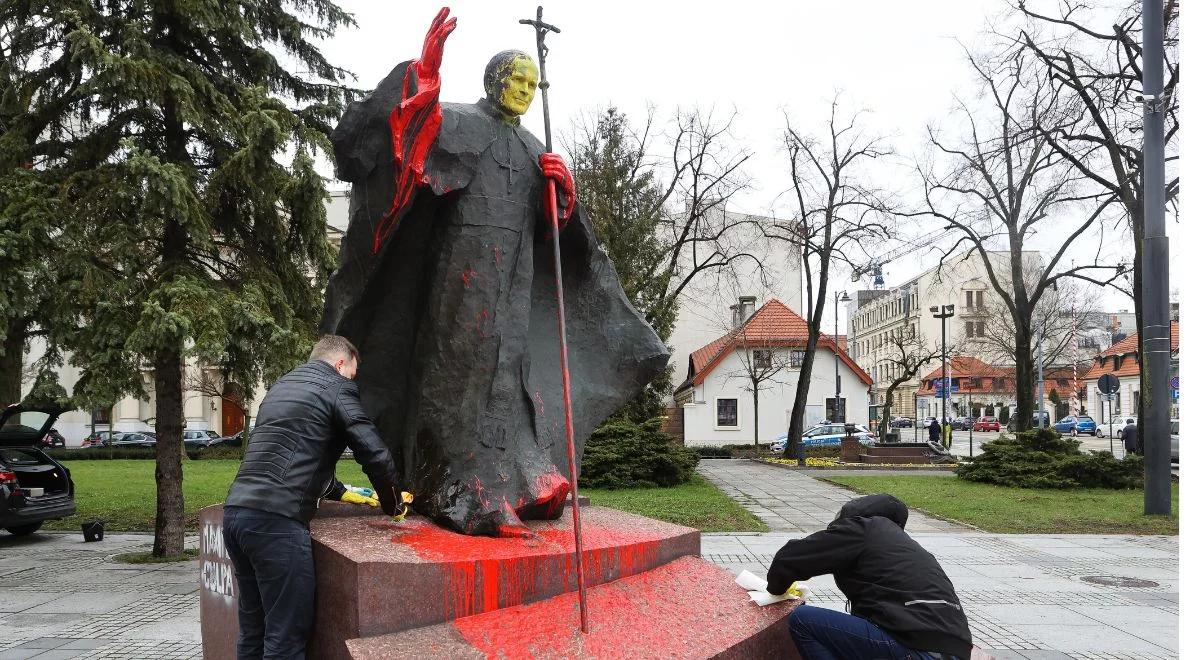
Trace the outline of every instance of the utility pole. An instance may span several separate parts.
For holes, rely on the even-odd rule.
[[[969,430],[969,457],[973,459],[973,429],[974,425],[973,397],[972,393],[968,393],[968,403],[969,417],[971,420]]]
[[[840,347],[838,337],[838,330],[839,308],[842,302],[849,302],[850,298],[844,290],[839,293],[835,293],[834,304],[835,302],[835,330],[833,338],[834,348],[835,372],[835,402],[834,423],[845,423],[844,413],[841,396],[840,357]]]
[[[1164,118],[1167,102],[1163,95],[1164,19],[1162,0],[1142,0],[1143,75],[1142,88],[1144,111],[1142,162],[1143,166],[1144,234],[1140,297],[1142,301],[1143,315],[1141,366],[1148,410],[1142,411],[1140,433],[1144,443],[1145,471],[1144,514],[1169,514],[1171,510],[1171,490],[1169,436],[1169,396],[1171,329],[1169,298],[1168,239],[1165,232],[1165,165]]]
[[[941,347],[942,367],[941,371],[942,409],[943,422],[946,422],[947,405],[951,383],[947,363],[947,319],[953,317],[955,308],[953,304],[929,307],[934,319],[941,320]],[[947,431],[943,429],[943,438],[947,436]]]

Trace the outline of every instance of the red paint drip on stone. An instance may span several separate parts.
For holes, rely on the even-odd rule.
[[[714,651],[725,649],[770,625],[793,606],[784,604],[761,608],[752,605],[726,572],[689,556],[656,569],[613,582],[589,591],[589,634],[583,636],[578,630],[575,594],[568,593],[521,607],[508,608],[457,620],[452,623],[467,642],[490,658],[551,658],[574,657],[598,658],[625,657],[632,644],[644,649],[654,648],[658,657],[706,657]]]
[[[571,529],[543,529],[535,536],[527,538],[499,538],[463,535],[443,529],[423,519],[416,519],[391,537],[393,543],[405,544],[424,559],[442,563],[445,596],[443,605],[446,618],[451,619],[524,604],[553,580],[561,580],[558,591],[567,592],[574,589],[573,563],[574,535]],[[658,536],[633,530],[607,528],[597,524],[586,529],[584,553],[585,580],[590,585],[641,572],[656,564],[660,542]],[[551,489],[541,497],[565,497],[565,492],[555,486],[554,475],[547,475],[546,484]]]

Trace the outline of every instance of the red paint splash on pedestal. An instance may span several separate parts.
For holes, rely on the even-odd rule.
[[[567,592],[575,589],[573,564],[574,536],[571,529],[542,529],[529,538],[499,538],[463,535],[443,529],[424,520],[416,520],[394,535],[392,541],[409,547],[423,559],[443,563],[444,614],[450,619],[521,605],[539,599],[542,594]],[[584,532],[584,572],[586,583],[593,585],[642,572],[660,564],[661,535],[639,530],[609,528],[602,525],[589,525]],[[560,488],[553,488],[548,495],[566,497]]]
[[[589,633],[583,636],[578,629],[578,613],[573,594],[565,594],[540,602],[456,620],[452,623],[467,643],[491,658],[597,658],[626,657],[633,647],[643,650],[636,657],[706,657],[757,633],[775,622],[792,607],[790,603],[761,608],[749,604],[744,591],[733,584],[730,574],[697,558],[690,557],[589,590]]]

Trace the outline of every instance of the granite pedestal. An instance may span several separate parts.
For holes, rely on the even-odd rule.
[[[584,562],[592,629],[588,635],[579,635],[571,518],[533,522],[531,538],[497,538],[466,536],[445,530],[416,515],[399,525],[359,507],[322,505],[320,514],[310,525],[317,582],[316,620],[308,655],[312,658],[476,657],[665,657],[698,657],[787,657],[795,652],[785,629],[789,603],[760,608],[753,604],[727,571],[699,559],[700,535],[696,530],[606,508],[582,506]],[[232,658],[237,628],[235,582],[220,540],[220,505],[201,510],[202,628],[205,658]],[[669,641],[654,631],[669,633]]]

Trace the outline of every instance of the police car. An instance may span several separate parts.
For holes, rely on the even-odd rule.
[[[847,430],[864,445],[874,445],[877,441],[877,435],[853,423],[830,423],[826,422],[811,427],[802,434],[803,442],[806,447],[828,446],[838,446],[843,438],[847,437]],[[772,452],[777,453],[783,453],[787,443],[787,433],[777,436],[772,445]]]

